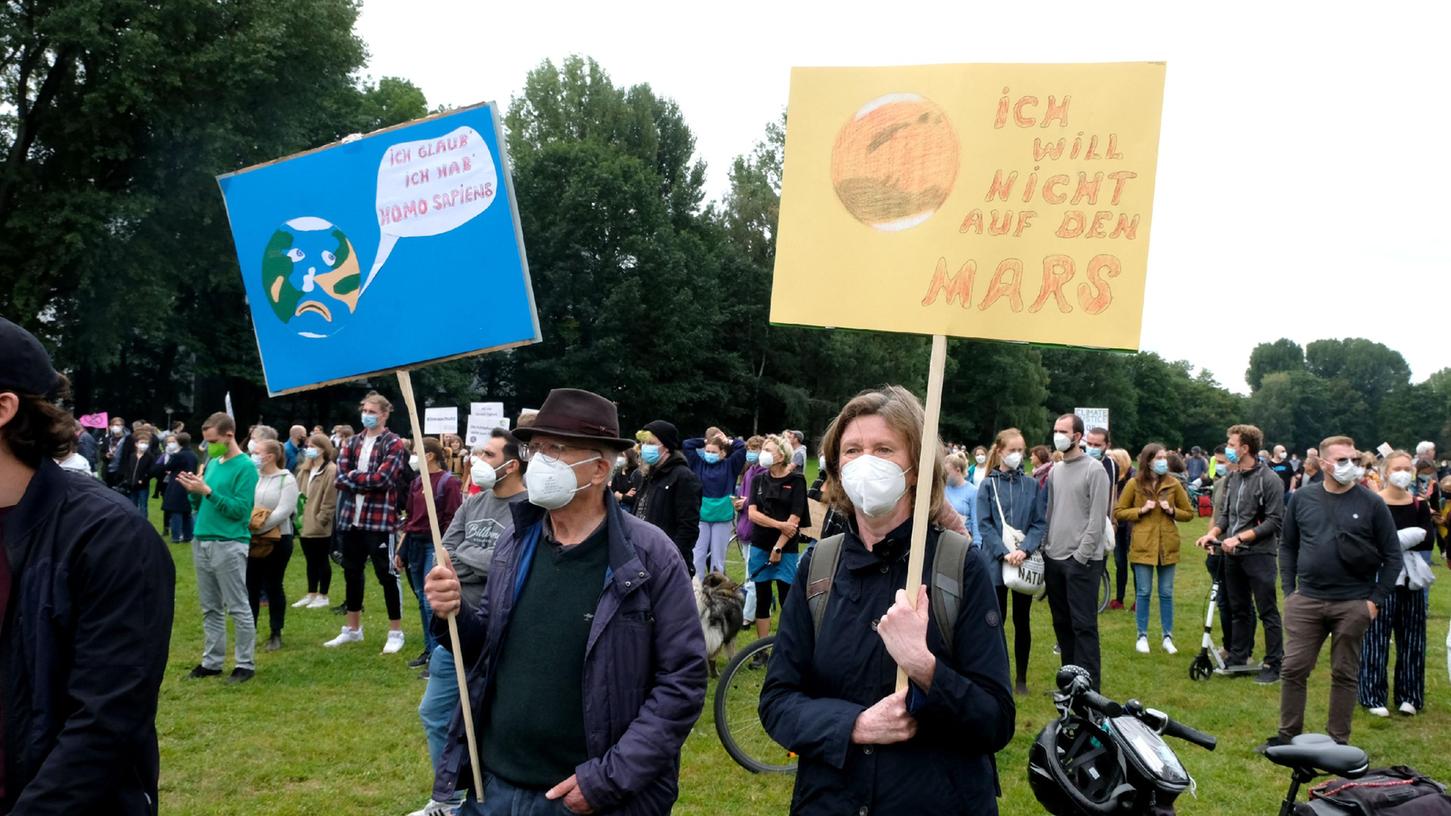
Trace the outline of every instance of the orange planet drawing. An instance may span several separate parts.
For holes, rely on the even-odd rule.
[[[940,208],[952,190],[958,170],[958,137],[943,110],[931,101],[912,93],[895,93],[879,97],[861,107],[839,132],[832,153],[832,182],[840,202],[859,222],[883,231],[903,231],[926,221]]]

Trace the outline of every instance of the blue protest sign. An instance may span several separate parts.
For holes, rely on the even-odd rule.
[[[269,393],[275,395],[446,359],[537,342],[541,339],[497,108],[491,103],[436,116],[219,177],[236,248]]]

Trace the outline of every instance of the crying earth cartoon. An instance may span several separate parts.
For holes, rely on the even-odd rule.
[[[356,310],[360,294],[361,279],[359,263],[352,243],[342,230],[322,218],[307,216],[290,219],[273,234],[266,247],[262,264],[263,283],[269,304],[279,320],[304,337],[323,338],[337,333]]]

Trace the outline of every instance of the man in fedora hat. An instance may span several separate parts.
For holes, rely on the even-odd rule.
[[[72,443],[72,416],[53,402],[66,386],[35,336],[0,317],[0,622],[0,814],[156,814],[159,760],[155,715],[172,629],[175,576],[172,559],[155,528],[131,504],[88,474],[63,471],[52,458]]]
[[[481,604],[462,603],[459,583],[451,564],[440,564],[429,573],[425,588],[441,643],[448,644],[446,618],[455,612],[486,782],[480,805],[474,791],[459,812],[463,814],[545,813],[563,807],[573,813],[658,814],[668,812],[677,797],[680,750],[702,708],[707,682],[704,640],[685,563],[670,540],[659,528],[623,513],[607,489],[617,454],[634,443],[619,436],[616,406],[593,392],[558,388],[549,394],[531,426],[519,429],[529,501],[514,505],[513,526],[499,538]],[[434,801],[449,801],[466,766],[462,721],[456,719],[435,780]]]

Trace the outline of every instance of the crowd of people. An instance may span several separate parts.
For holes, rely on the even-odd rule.
[[[1329,736],[1346,743],[1357,703],[1375,717],[1424,710],[1427,602],[1435,549],[1447,544],[1444,472],[1433,445],[1363,454],[1349,437],[1331,436],[1298,458],[1249,425],[1234,425],[1210,452],[1145,443],[1134,456],[1070,413],[1039,433],[1005,427],[984,447],[944,446],[935,461],[921,462],[923,406],[898,386],[864,392],[849,402],[821,436],[816,479],[808,486],[804,432],[735,436],[714,427],[689,437],[664,418],[622,435],[613,403],[587,391],[555,389],[541,407],[470,448],[451,434],[413,444],[390,429],[392,403],[371,392],[358,405],[359,428],[240,426],[225,412],[202,422],[197,446],[181,422],[166,429],[114,419],[97,439],[52,403],[64,384],[28,334],[0,323],[0,340],[27,353],[0,369],[0,552],[53,555],[18,559],[13,568],[39,571],[79,562],[90,594],[68,631],[3,630],[0,648],[6,687],[6,716],[49,722],[56,746],[37,745],[4,780],[8,802],[75,789],[75,759],[51,768],[56,750],[98,765],[123,744],[138,788],[104,795],[156,797],[156,732],[133,725],[155,707],[171,617],[172,560],[145,515],[159,496],[165,533],[191,548],[205,643],[193,679],[225,674],[228,618],[234,625],[230,683],[247,683],[258,670],[257,648],[281,650],[288,610],[336,610],[345,621],[327,649],[364,643],[362,615],[371,570],[389,619],[382,654],[404,651],[403,580],[407,580],[421,623],[419,723],[436,775],[422,814],[572,812],[660,813],[676,799],[681,747],[703,707],[708,674],[699,585],[743,550],[743,628],[776,635],[758,708],[766,731],[800,757],[792,812],[994,812],[999,789],[994,756],[1015,734],[1016,698],[1029,692],[1033,600],[1044,595],[1059,661],[1084,668],[1094,689],[1103,686],[1098,594],[1110,562],[1117,573],[1110,610],[1121,610],[1132,578],[1133,654],[1174,653],[1175,579],[1186,521],[1207,515],[1206,565],[1222,586],[1222,654],[1231,671],[1282,686],[1277,744],[1302,732],[1309,678],[1325,639],[1331,640]],[[904,593],[917,490],[930,491],[923,588],[915,600]],[[51,602],[44,580],[13,575],[0,559],[0,602],[26,611]],[[114,660],[84,667],[55,662],[55,637],[106,638]],[[284,582],[295,544],[304,552],[307,592],[289,603]],[[136,666],[118,695],[115,676],[88,698],[80,672]],[[76,716],[126,734],[89,742],[62,726]],[[477,734],[483,789],[473,783],[465,733]],[[459,685],[447,619],[455,619],[467,683]],[[341,565],[345,598],[333,608],[333,565]],[[61,686],[84,710],[58,705],[47,690]],[[910,682],[896,691],[898,667]]]

